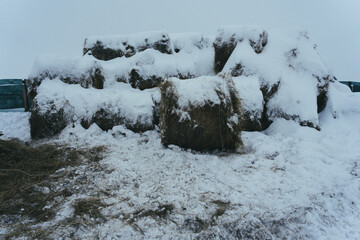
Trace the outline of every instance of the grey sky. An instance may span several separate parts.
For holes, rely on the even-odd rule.
[[[259,25],[268,28],[274,28],[293,27],[308,30],[312,39],[318,46],[318,51],[327,58],[335,74],[339,79],[360,80],[360,0],[248,0],[244,1],[236,0],[183,0],[179,1],[161,0],[126,0],[0,0],[0,78],[16,77],[21,78],[27,77],[36,57],[43,54],[55,54],[81,56],[82,52],[82,45],[85,37],[92,35],[115,34],[123,34],[136,32],[166,29],[170,32],[201,32],[209,34],[216,34],[216,29],[222,25]]]

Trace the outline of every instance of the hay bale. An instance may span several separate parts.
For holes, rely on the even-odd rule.
[[[142,76],[139,72],[139,69],[132,69],[130,73],[130,77],[129,81],[131,85],[133,88],[137,88],[141,90],[152,88],[159,86],[164,80],[162,77],[154,75],[149,76],[143,75]]]
[[[100,60],[104,60],[105,61],[113,59],[124,56],[124,54],[122,50],[118,49],[112,49],[104,46],[104,45],[101,41],[97,41],[90,47],[84,47],[83,51],[83,55],[87,55],[85,54],[91,55]],[[87,39],[85,39],[85,41],[84,46],[87,46]]]
[[[34,139],[40,139],[54,136],[60,133],[68,124],[68,120],[65,113],[64,108],[59,108],[51,101],[47,102],[46,106],[38,104],[38,101],[34,100],[31,110],[30,123],[30,127],[31,137]]]
[[[195,76],[188,72],[184,73],[178,72],[179,71],[175,71],[172,73],[166,73],[158,72],[156,73],[155,71],[149,75],[141,68],[137,67],[137,68],[132,69],[129,75],[129,82],[132,87],[138,89],[143,90],[158,87],[168,78],[175,77],[183,80],[186,79],[191,79],[195,77]],[[125,81],[118,77],[117,82]]]
[[[222,74],[229,74],[235,77],[249,78],[258,77],[261,81],[261,90],[263,94],[264,108],[262,120],[262,128],[266,128],[273,121],[278,118],[283,118],[296,121],[301,125],[320,129],[318,115],[326,106],[328,84],[333,78],[330,74],[323,61],[314,48],[314,46],[305,32],[273,30],[269,30],[267,34],[261,34],[257,42],[250,38],[249,42],[245,41],[238,41],[234,50],[222,70]],[[266,43],[266,52],[261,50]]]
[[[214,69],[216,73],[217,73],[221,72],[224,66],[232,53],[236,46],[236,42],[234,37],[231,38],[227,41],[222,41],[224,40],[220,37],[217,37],[214,43],[215,57]]]
[[[214,76],[206,76],[188,80],[181,80],[176,78],[172,78],[164,82],[161,87],[160,122],[161,138],[164,145],[174,144],[184,148],[189,148],[200,151],[205,150],[223,149],[234,150],[242,144],[240,133],[241,125],[240,117],[241,115],[241,107],[240,100],[231,79]]]
[[[171,44],[169,35],[164,32],[147,32],[143,33],[124,35],[116,35],[106,36],[90,37],[85,40],[83,51],[83,54],[91,55],[100,60],[105,60],[105,61],[125,56],[127,58],[134,56],[137,52],[141,52],[149,49],[153,49],[165,54],[171,54],[172,52]]]
[[[81,124],[85,129],[89,128],[91,124],[95,123],[104,131],[111,129],[117,125],[121,125],[135,132],[142,132],[154,129],[156,120],[154,114],[155,105],[153,100],[159,93],[158,89],[147,90],[141,91],[137,89],[133,89],[130,85],[122,83],[118,83],[110,88],[106,88],[100,91],[96,89],[92,88],[85,89],[78,85],[72,85],[66,84],[59,79],[45,79],[38,88],[38,93],[35,99],[35,103],[31,111],[31,126],[33,138],[39,138],[50,137],[57,134],[68,125],[73,124]]]
[[[33,98],[36,96],[38,87],[44,79],[54,79],[58,78],[65,83],[70,84],[80,84],[84,88],[95,87],[93,88],[102,89],[105,81],[105,78],[103,73],[103,69],[100,64],[92,59],[86,58],[73,58],[54,56],[45,56],[37,59],[34,64],[28,82],[29,90],[28,94]]]
[[[138,46],[140,51],[130,58],[123,57],[112,61],[99,61],[104,70],[104,73],[107,77],[109,85],[113,82],[121,82],[128,83],[134,88],[143,90],[156,87],[167,78],[172,77],[177,77],[183,79],[187,79],[205,75],[214,75],[213,64],[214,52],[211,39],[206,37],[201,34],[191,33],[193,34],[175,34],[171,35],[174,42],[165,44],[170,47],[172,54],[165,54],[161,53],[161,43],[155,43],[152,47],[149,37],[148,44],[144,48],[141,44],[144,39],[140,38],[135,43],[132,36],[121,36],[127,41],[131,41]],[[117,48],[116,41],[112,42],[111,38],[103,41],[108,41],[110,46]],[[90,40],[85,44],[89,45]],[[117,47],[122,49],[122,45]]]
[[[193,42],[179,41],[183,43],[181,45],[178,41],[176,46],[180,52],[169,55],[160,53],[152,49],[139,53],[131,59],[122,59],[119,62],[124,73],[129,73],[128,77],[123,75],[117,78],[120,82],[126,80],[130,83],[132,87],[143,90],[159,86],[166,78],[175,77],[182,79],[189,79],[204,75],[213,75],[213,58],[214,56],[212,47],[210,47],[199,49],[198,46],[191,44]]]
[[[170,36],[166,34],[163,36],[160,31],[154,33],[150,33],[135,35],[113,36],[90,38],[85,42],[86,50],[91,55],[91,45],[99,46],[99,41],[102,40],[101,48],[113,49],[115,51],[121,51],[124,57],[108,62],[100,61],[100,63],[106,71],[105,74],[108,78],[115,81],[128,83],[134,88],[143,90],[156,87],[164,81],[164,79],[171,77],[177,77],[181,79],[187,79],[205,75],[214,75],[213,66],[214,50],[212,46],[212,39],[197,33],[181,34],[172,34],[170,43]],[[125,44],[133,47],[126,49]],[[104,57],[94,56],[98,58],[105,59]]]
[[[267,32],[261,28],[255,27],[229,26],[219,28],[218,34],[214,42],[215,57],[214,68],[215,72],[218,73],[222,71],[227,61],[237,45],[238,42],[245,42],[251,46],[255,53],[261,53],[263,49],[266,45],[268,36]]]

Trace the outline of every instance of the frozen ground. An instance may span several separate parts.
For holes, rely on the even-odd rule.
[[[58,213],[52,221],[37,223],[26,222],[3,225],[0,229],[0,235],[12,230],[17,224],[25,224],[28,229],[50,231],[50,238],[61,239],[197,239],[285,239],[341,239],[360,239],[360,227],[360,94],[351,93],[340,85],[334,84],[330,89],[330,99],[327,107],[320,116],[321,131],[306,127],[302,127],[293,121],[277,120],[264,132],[243,132],[242,137],[245,145],[244,154],[216,153],[208,154],[189,151],[173,146],[165,148],[161,145],[158,131],[149,131],[142,134],[136,134],[119,126],[107,132],[103,132],[94,124],[87,131],[79,125],[69,126],[56,138],[48,141],[56,143],[66,143],[79,148],[88,148],[100,145],[106,145],[108,149],[97,167],[85,164],[77,168],[72,176],[49,184],[49,191],[58,191],[66,187],[72,189],[72,195],[58,201],[59,204],[49,203],[48,207],[55,207]],[[4,139],[14,137],[29,141],[28,113],[6,113],[0,112],[0,130],[3,134],[0,138]],[[81,223],[75,226],[66,220],[73,218],[74,212],[73,204],[78,200],[97,197],[103,203],[99,207],[102,218],[87,216],[77,220]]]

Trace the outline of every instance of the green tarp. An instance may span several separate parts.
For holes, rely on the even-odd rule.
[[[349,86],[349,87],[352,91],[353,92],[360,92],[360,82],[346,81],[339,81],[342,83],[348,86]]]
[[[25,108],[25,106],[30,107],[29,104],[26,91],[27,90],[25,81],[21,79],[0,79],[0,109],[8,109]],[[29,109],[24,109],[27,110]]]

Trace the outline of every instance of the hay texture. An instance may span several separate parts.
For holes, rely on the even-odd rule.
[[[242,143],[240,134],[241,124],[241,104],[231,78],[226,78],[215,76],[206,76],[188,80],[181,80],[176,78],[172,78],[166,81],[161,87],[160,122],[161,135],[162,143],[166,146],[170,144],[174,144],[184,148],[189,148],[200,151],[217,149],[224,150],[233,150],[238,148]]]

